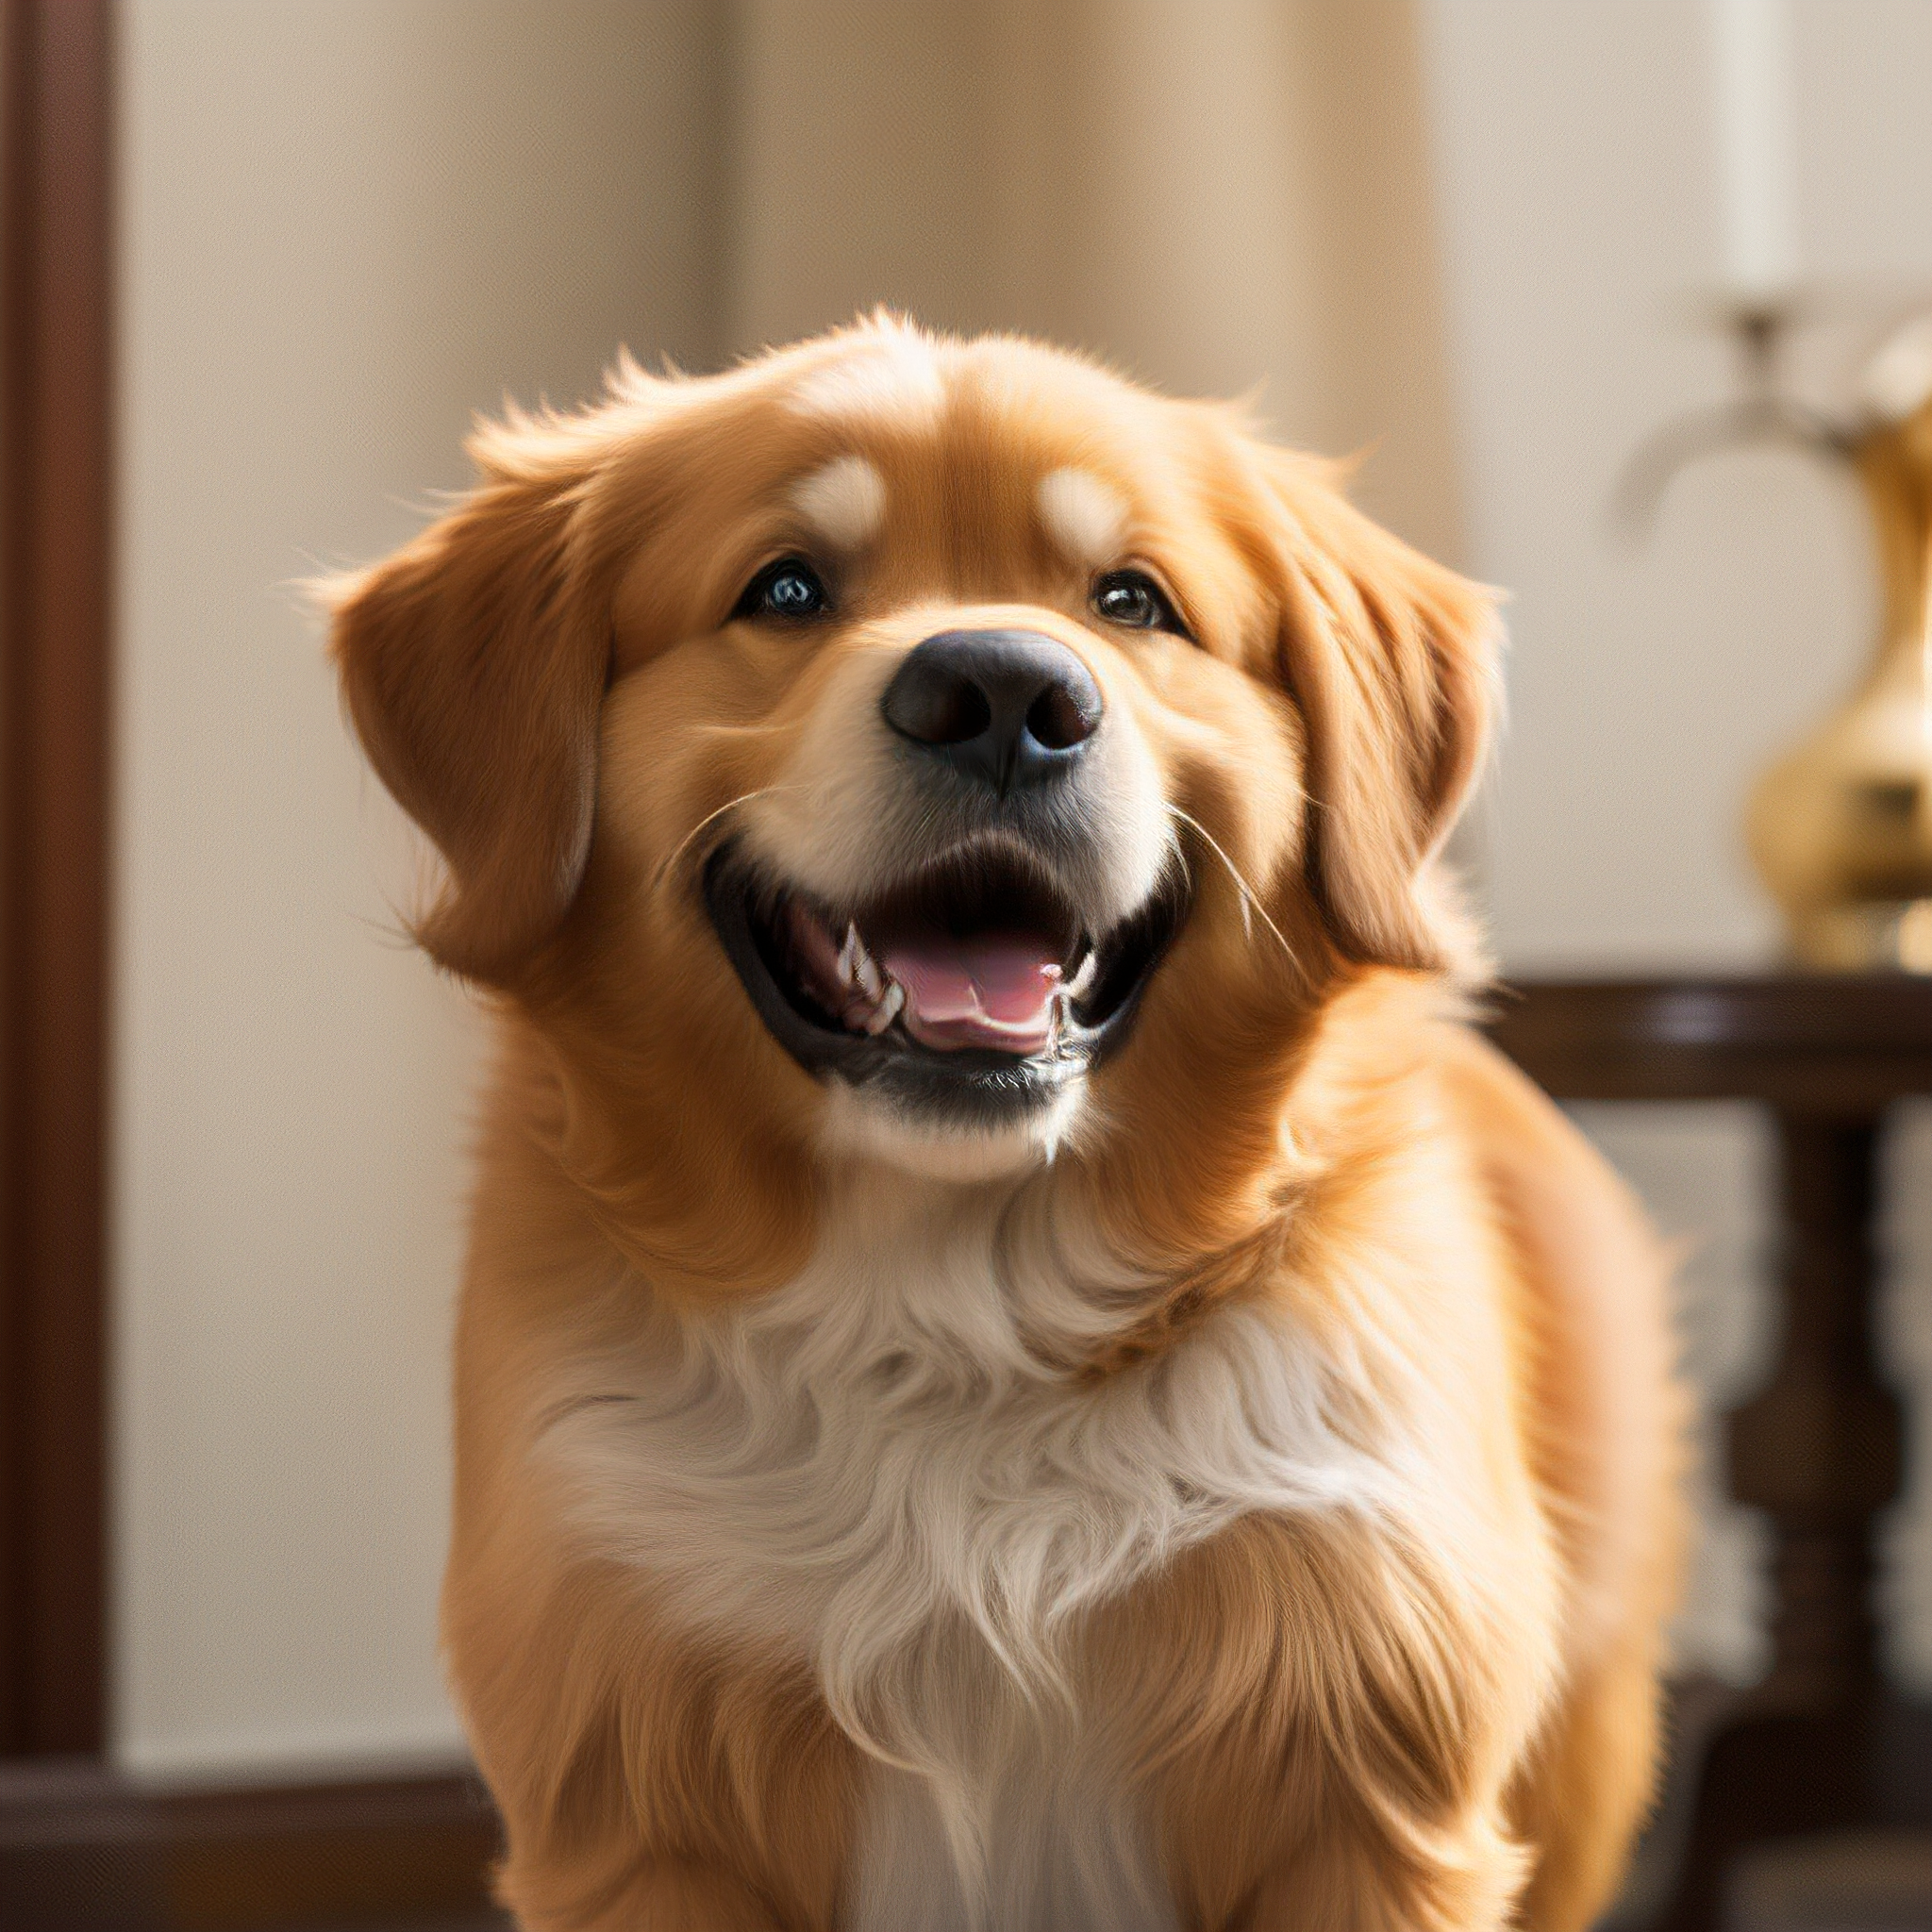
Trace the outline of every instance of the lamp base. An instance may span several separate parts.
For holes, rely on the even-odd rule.
[[[1910,899],[1834,905],[1789,914],[1790,959],[1800,969],[1824,972],[1901,972],[1932,975],[1932,896]]]

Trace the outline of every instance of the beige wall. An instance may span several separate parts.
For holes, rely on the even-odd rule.
[[[134,0],[122,10],[122,357],[115,1200],[115,1752],[130,1767],[175,1774],[449,1754],[458,1744],[433,1654],[432,1608],[446,1519],[445,1330],[458,1252],[466,1110],[476,1041],[461,998],[398,943],[383,884],[408,891],[390,811],[347,742],[314,627],[286,585],[320,565],[370,558],[414,529],[432,492],[465,480],[459,444],[472,410],[503,395],[583,395],[620,339],[703,362],[714,355],[713,197],[716,57],[705,6],[389,0]]]

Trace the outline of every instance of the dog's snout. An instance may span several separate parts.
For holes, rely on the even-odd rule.
[[[1004,794],[1018,786],[1041,782],[1066,771],[1093,736],[1103,715],[1102,692],[1089,669],[1070,648],[1041,633],[1021,630],[949,630],[927,638],[908,654],[884,692],[881,708],[887,723],[901,738]]]

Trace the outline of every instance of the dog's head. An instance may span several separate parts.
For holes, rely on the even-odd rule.
[[[418,935],[441,963],[508,996],[556,1049],[583,1174],[659,1268],[717,1277],[765,1273],[808,1209],[814,1168],[850,1157],[966,1174],[1048,1159],[1131,1158],[1147,1188],[1230,1173],[1269,1133],[1286,1058],[1332,988],[1371,966],[1434,971],[1446,944],[1424,875],[1479,761],[1493,663],[1490,600],[1354,512],[1321,464],[1262,444],[1229,408],[1159,399],[1080,360],[1010,339],[950,342],[883,319],[698,380],[619,373],[602,408],[481,429],[475,491],[395,557],[341,588],[335,646],[354,723],[382,780],[441,850],[449,884]]]

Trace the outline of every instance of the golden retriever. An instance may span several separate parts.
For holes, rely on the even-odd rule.
[[[488,993],[498,1030],[456,1347],[458,1472],[443,1628],[453,1686],[508,1834],[500,1895],[534,1928],[1100,1928],[1583,1927],[1607,1897],[1654,1780],[1660,1634],[1678,1574],[1678,1438],[1658,1251],[1622,1188],[1564,1119],[1462,1024],[1474,950],[1434,858],[1481,761],[1497,668],[1491,598],[1366,521],[1320,461],[1266,445],[1231,408],[1159,398],[1084,360],[1016,339],[944,340],[884,316],[704,378],[653,377],[622,361],[600,406],[480,427],[475,491],[395,556],[333,589],[334,648],[354,725],[378,774],[446,860],[446,888],[416,929],[432,958]]]

